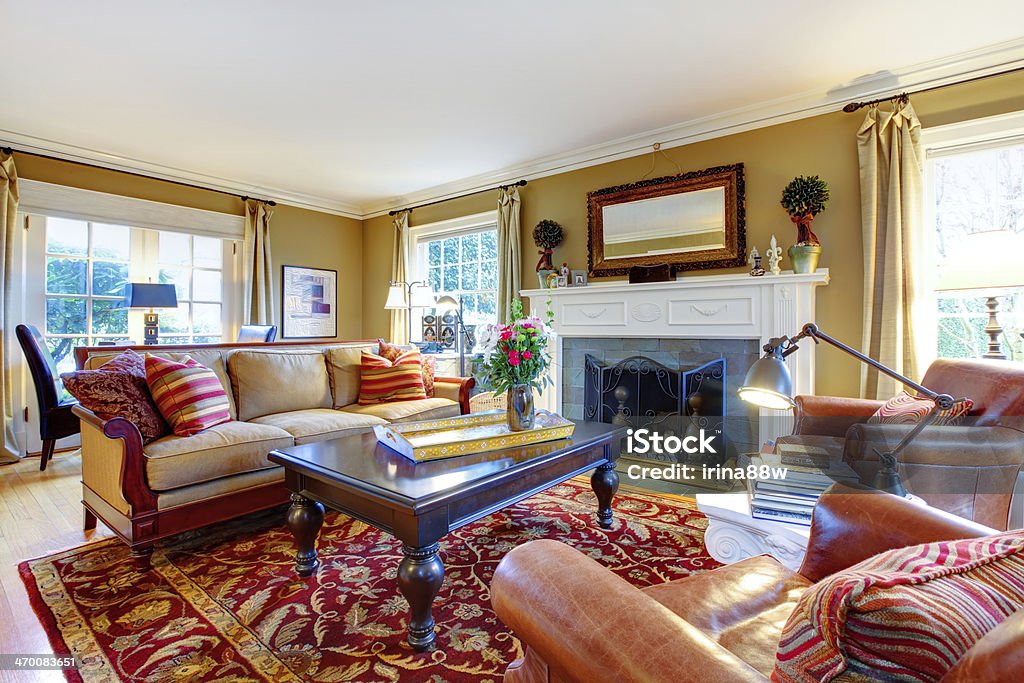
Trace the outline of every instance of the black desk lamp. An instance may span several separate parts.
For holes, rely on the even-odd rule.
[[[938,417],[940,411],[952,409],[956,401],[949,395],[937,393],[911,380],[819,330],[815,324],[808,322],[796,336],[773,338],[764,346],[765,355],[751,366],[738,393],[741,399],[759,406],[774,409],[786,409],[794,407],[792,377],[783,359],[798,350],[797,342],[805,338],[810,338],[816,343],[823,341],[839,349],[918,392],[934,402],[933,408],[893,449],[884,453],[876,451],[883,466],[876,475],[874,483],[875,488],[906,497],[907,493],[898,471],[898,456],[919,434]]]
[[[177,308],[176,287],[172,284],[134,283],[128,283],[125,287],[125,294],[119,308],[144,309],[150,309],[144,315],[144,345],[157,345],[159,332],[159,315],[152,309],[163,308]]]

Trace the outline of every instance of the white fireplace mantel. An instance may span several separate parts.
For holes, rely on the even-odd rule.
[[[566,337],[619,337],[717,339],[756,339],[761,345],[774,337],[796,334],[804,323],[815,321],[815,289],[830,282],[828,268],[809,274],[797,274],[787,270],[776,276],[752,277],[748,274],[686,275],[667,282],[635,284],[620,282],[593,284],[583,287],[523,290],[520,295],[529,299],[531,312],[544,312],[549,299],[554,316],[553,326],[556,336],[552,349],[553,390],[545,391],[538,402],[546,409],[558,411],[562,405],[562,339]],[[807,394],[814,392],[814,345],[807,345],[788,359],[796,393]],[[762,411],[761,441],[789,432],[789,415],[777,411]]]

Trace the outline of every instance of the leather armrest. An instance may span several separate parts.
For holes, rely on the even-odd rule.
[[[649,596],[572,547],[552,540],[535,540],[513,549],[500,563],[491,582],[491,600],[498,617],[558,675],[558,680],[586,683],[595,681],[702,682],[765,681],[761,674]]]
[[[900,454],[900,463],[907,464],[984,467],[1006,465],[1020,465],[1024,460],[1024,435],[1012,429],[1002,427],[956,426],[928,426],[917,435]],[[878,460],[876,449],[883,452],[896,446],[913,429],[914,425],[884,424],[856,424],[847,431],[844,447],[844,460],[849,462]]]
[[[807,552],[799,573],[810,581],[815,582],[886,550],[937,541],[979,537],[995,533],[994,529],[894,495],[862,487],[834,484],[820,498],[814,509]]]
[[[795,417],[794,434],[811,434],[842,437],[852,425],[864,422],[876,412],[885,402],[880,400],[808,395],[797,395],[795,399],[794,413]]]
[[[457,401],[460,405],[460,410],[461,414],[468,414],[470,411],[470,391],[475,385],[475,379],[472,377],[440,377],[435,377],[435,396],[446,398]]]

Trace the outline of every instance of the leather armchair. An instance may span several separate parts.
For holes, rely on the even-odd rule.
[[[509,666],[505,676],[506,683],[590,683],[594,681],[649,682],[700,682],[766,681],[771,672],[782,627],[805,590],[825,577],[882,551],[922,543],[992,534],[992,529],[888,494],[836,485],[822,496],[814,514],[806,558],[798,573],[790,571],[768,555],[755,557],[664,584],[638,589],[572,547],[550,540],[532,541],[511,551],[497,567],[490,590],[495,613],[526,645],[525,656]],[[944,683],[1007,679],[1024,661],[1024,611],[984,636],[943,679]]]

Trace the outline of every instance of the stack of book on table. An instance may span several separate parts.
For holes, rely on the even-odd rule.
[[[809,526],[813,509],[823,491],[837,481],[857,482],[858,477],[855,471],[838,457],[832,457],[823,449],[811,446],[779,444],[773,452],[750,455],[750,463],[759,467],[766,466],[776,474],[784,469],[785,475],[748,480],[748,489],[751,496],[751,512],[753,518]]]

